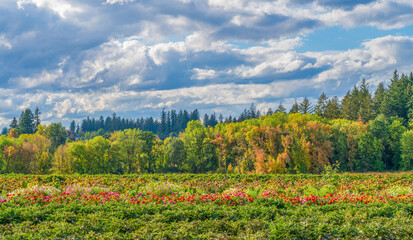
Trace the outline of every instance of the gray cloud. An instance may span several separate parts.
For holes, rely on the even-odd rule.
[[[413,24],[413,3],[407,0],[381,1],[280,0],[276,1],[218,0],[154,0],[149,2],[141,0],[19,0],[0,2],[0,82],[1,104],[0,125],[4,126],[12,116],[18,116],[23,108],[39,106],[42,110],[45,121],[57,121],[97,114],[109,114],[114,111],[132,116],[158,113],[161,108],[199,108],[208,111],[215,109],[234,113],[255,101],[261,108],[285,100],[287,105],[302,96],[316,97],[322,91],[339,95],[363,77],[373,84],[387,79],[387,73],[396,68],[407,71],[413,60],[411,51],[413,44],[410,36],[388,36],[367,40],[357,49],[334,52],[296,52],[296,48],[304,44],[302,39],[310,32],[330,26],[342,26],[348,28],[363,26],[373,26],[379,29],[397,29]]]

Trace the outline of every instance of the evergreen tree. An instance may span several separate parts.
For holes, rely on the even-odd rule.
[[[22,112],[20,119],[19,117],[19,122],[18,127],[20,134],[33,134],[34,132],[35,127],[34,124],[34,116],[32,112],[28,107],[26,110]]]
[[[195,121],[200,120],[200,115],[198,110],[196,108],[195,110],[191,112],[190,116],[190,120],[194,120]]]
[[[348,90],[341,103],[341,117],[346,119],[350,119],[352,115],[351,98],[351,94],[350,90]]]
[[[71,133],[75,133],[76,128],[76,124],[74,120],[73,120],[70,125],[70,129]]]
[[[171,110],[171,124],[172,132],[177,133],[175,132],[179,132],[179,128],[177,116],[176,110]]]
[[[268,115],[272,115],[273,113],[272,109],[270,108],[269,108],[267,113],[265,114]]]
[[[226,121],[225,123],[232,123],[233,121],[233,119],[231,115],[230,115]]]
[[[108,116],[105,121],[104,126],[105,131],[112,131],[111,127],[112,125],[112,119]]]
[[[209,126],[210,124],[209,120],[209,116],[210,115],[206,114],[204,116],[203,122],[204,126]]]
[[[325,108],[324,117],[326,117],[328,119],[335,119],[340,118],[341,114],[340,109],[341,108],[338,97],[336,96],[327,101],[326,110]]]
[[[171,116],[171,114],[169,110],[167,113],[167,136],[169,136],[172,131],[172,127]]]
[[[365,79],[363,79],[362,83],[359,90],[359,98],[360,106],[358,112],[358,118],[365,122],[369,121],[372,117],[373,116],[372,109],[372,104],[373,104],[371,95],[368,89]]]
[[[80,128],[81,129],[79,124],[77,124],[76,127],[76,133],[79,134],[80,134],[80,130],[81,132]]]
[[[324,92],[323,91],[318,99],[317,103],[314,109],[314,113],[318,115],[318,116],[325,117],[326,107],[327,109],[328,98]]]
[[[8,131],[8,128],[6,127],[5,126],[2,130],[1,135],[7,135]]]
[[[297,102],[295,102],[289,112],[290,114],[294,113],[298,113],[299,111],[299,106]]]
[[[388,92],[386,100],[383,107],[384,114],[388,116],[394,116],[402,118],[406,120],[408,119],[409,109],[409,102],[412,95],[411,92],[411,88],[412,84],[407,76],[403,74],[399,79],[396,69],[394,72],[393,78],[388,88]]]
[[[275,112],[278,113],[286,113],[286,110],[282,103],[280,103]]]
[[[185,110],[183,112],[183,125],[181,129],[184,130],[187,126],[188,122],[190,121],[190,117],[188,112],[189,111]]]
[[[38,107],[35,108],[34,118],[35,130],[33,131],[37,131],[37,125],[38,127],[41,123],[40,116],[41,113]]]
[[[245,120],[250,119],[250,114],[248,110],[246,109],[244,109],[244,110],[240,115],[238,119],[239,122],[241,122]]]
[[[16,117],[14,117],[11,122],[10,127],[10,129],[17,129],[18,125],[18,121],[17,121]]]
[[[343,100],[341,105],[341,109],[342,117],[351,120],[356,121],[358,118],[358,113],[360,109],[360,97],[359,90],[355,85],[352,90],[353,91],[348,91]]]
[[[105,127],[105,120],[103,116],[100,116],[97,129],[99,130],[100,129],[104,129]]]
[[[250,107],[248,112],[248,116],[247,119],[257,118],[258,116],[255,105],[252,103]]]
[[[213,127],[218,124],[218,122],[216,118],[216,114],[214,113],[215,114],[211,114],[209,121],[209,125],[212,127]]]
[[[224,118],[222,114],[220,114],[219,117],[219,122],[221,125],[224,121]]]
[[[167,115],[165,111],[165,109],[162,109],[161,115],[160,124],[158,127],[157,133],[158,135],[161,139],[165,139],[168,135],[167,129],[168,131],[167,119]]]
[[[372,118],[376,117],[377,116],[382,113],[382,106],[386,96],[386,90],[383,83],[380,83],[377,88],[374,94],[372,106]]]
[[[299,108],[298,107],[300,113],[305,114],[314,112],[313,111],[313,107],[312,105],[306,97],[305,97],[302,103],[300,103]]]

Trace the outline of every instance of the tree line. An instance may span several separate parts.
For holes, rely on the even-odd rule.
[[[314,106],[306,97],[301,103],[295,103],[288,113],[281,103],[274,112],[270,109],[262,114],[252,105],[237,118],[217,118],[215,114],[205,115],[201,123],[198,111],[162,111],[160,120],[152,120],[155,126],[151,129],[137,126],[147,120],[123,120],[115,115],[104,120],[88,118],[83,121],[81,125],[67,130],[59,123],[54,123],[48,126],[42,125],[26,109],[18,120],[14,118],[7,135],[0,136],[0,173],[87,173],[91,174],[108,173],[118,174],[131,173],[185,172],[198,173],[212,172],[229,173],[319,173],[328,165],[334,165],[342,171],[354,172],[411,170],[413,166],[413,96],[412,92],[413,82],[412,74],[399,76],[396,71],[389,85],[380,84],[374,93],[370,93],[366,80],[349,90],[341,101],[336,97],[328,98],[323,92]],[[77,132],[86,132],[90,135],[82,140],[73,139],[69,136]]]

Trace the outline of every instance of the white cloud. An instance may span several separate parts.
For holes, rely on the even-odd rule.
[[[68,99],[66,99],[60,102],[56,102],[54,106],[53,110],[56,114],[56,117],[62,119],[72,108],[72,104],[70,100]]]
[[[376,1],[369,4],[359,5],[352,10],[334,9],[325,13],[320,15],[320,17],[327,25],[338,24],[347,27],[356,27],[365,25],[378,27],[380,29],[390,29],[401,28],[413,24],[413,2],[400,0],[396,1],[386,0]]]
[[[216,71],[211,69],[206,69],[194,68],[193,70],[194,74],[191,77],[191,79],[203,80],[208,79],[215,78],[216,76]]]
[[[11,50],[13,48],[12,44],[8,41],[4,35],[0,35],[0,50],[3,47],[9,50]]]
[[[413,53],[413,37],[390,36],[386,36],[363,42],[363,49],[355,49],[342,52],[328,53],[322,52],[314,53],[314,52],[306,54],[317,58],[317,61],[314,67],[331,66],[331,68],[319,74],[316,80],[319,82],[335,80],[351,77],[376,74],[380,72],[384,73],[389,72],[397,68],[403,68],[403,66],[408,66],[412,64],[413,60],[411,57]]]
[[[239,105],[255,102],[264,109],[284,99],[292,99],[323,90],[339,94],[364,76],[372,84],[386,79],[393,69],[408,71],[413,63],[413,38],[405,36],[388,36],[364,41],[360,47],[346,51],[329,51],[305,52],[305,45],[297,53],[296,49],[304,44],[305,34],[326,26],[353,28],[361,26],[371,26],[381,29],[398,29],[413,24],[413,2],[408,0],[359,1],[349,1],[259,0],[255,1],[239,0],[169,0],[155,0],[147,2],[128,0],[85,1],[77,0],[17,0],[19,10],[16,14],[16,3],[0,3],[7,14],[3,19],[12,19],[18,23],[0,33],[0,79],[6,79],[10,92],[0,89],[1,111],[11,112],[27,107],[42,106],[47,117],[56,120],[87,114],[111,111],[121,112],[134,111],[141,113],[148,109],[177,108],[192,106],[232,111]],[[66,21],[56,21],[56,17],[50,17],[50,13],[58,16]]]
[[[105,4],[111,4],[111,5],[119,3],[117,4],[125,4],[132,3],[136,0],[106,0]]]
[[[65,0],[18,0],[17,5],[19,9],[24,9],[24,6],[27,5],[31,4],[35,5],[40,8],[46,8],[54,12],[59,15],[62,19],[66,19],[69,15],[83,12],[82,8],[74,5]]]
[[[147,47],[136,40],[129,40],[122,42],[116,40],[112,40],[94,49],[87,51],[83,54],[84,59],[79,65],[79,70],[74,69],[70,76],[64,84],[67,87],[81,87],[90,86],[99,83],[111,82],[128,79],[129,78],[129,83],[134,84],[138,83],[136,74],[144,71],[147,66],[148,60],[146,56]],[[71,76],[77,76],[74,78]]]
[[[34,76],[28,77],[23,77],[13,78],[8,82],[16,84],[21,88],[32,88],[40,86],[46,84],[50,84],[55,83],[58,78],[62,77],[63,73],[63,69],[56,69],[58,70],[48,71],[44,70],[40,73]]]

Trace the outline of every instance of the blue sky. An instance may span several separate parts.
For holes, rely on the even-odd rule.
[[[114,112],[123,117],[132,118],[144,116],[158,117],[161,109],[199,109],[202,114],[216,112],[225,115],[237,115],[253,102],[262,111],[276,108],[281,101],[288,109],[295,100],[301,101],[304,96],[314,100],[323,92],[330,96],[342,97],[348,89],[365,78],[373,91],[379,82],[388,82],[394,69],[407,73],[413,70],[413,2],[409,0],[354,1],[342,0],[153,0],[0,0],[0,126],[7,126],[13,116],[19,117],[24,108],[37,106],[41,109],[43,123],[62,122],[67,125],[68,121],[92,116],[109,115]]]

